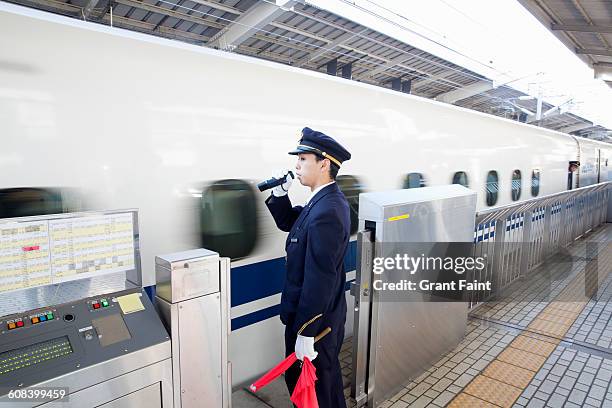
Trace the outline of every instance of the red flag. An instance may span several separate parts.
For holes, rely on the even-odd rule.
[[[291,354],[254,383],[249,386],[250,390],[254,392],[265,386],[271,382],[283,373],[293,365],[297,359],[294,351],[292,354]]]
[[[295,388],[291,397],[291,401],[299,408],[317,408],[319,407],[317,399],[315,387],[316,375],[316,369],[310,360],[306,357],[304,357],[302,368],[302,371],[298,380]]]
[[[297,358],[294,351],[276,366],[248,387],[254,393],[271,382],[291,367],[297,360]],[[318,404],[316,398],[316,394],[314,394],[314,382],[316,379],[315,368],[309,360],[305,357],[304,366],[307,361],[312,375],[312,387],[314,398],[314,403],[317,405],[304,405],[305,408],[313,407],[318,408]],[[327,327],[320,333],[316,336],[314,341],[315,343],[332,331],[331,328]],[[303,369],[295,389],[297,389],[304,374],[304,367]],[[296,395],[295,390],[291,398],[293,401],[293,395]]]

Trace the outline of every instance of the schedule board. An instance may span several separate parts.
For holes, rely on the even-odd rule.
[[[121,212],[106,214],[93,214],[81,213],[75,216],[63,215],[0,220],[0,292],[4,292],[57,283],[105,274],[132,270],[136,268],[135,219],[135,212]]]

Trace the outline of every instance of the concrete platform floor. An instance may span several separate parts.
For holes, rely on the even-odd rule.
[[[495,301],[480,305],[471,311],[465,338],[455,349],[443,356],[418,378],[407,380],[404,387],[379,406],[383,408],[432,407],[612,407],[612,247],[612,223],[595,230],[569,247],[564,257],[555,257],[533,271],[530,276],[515,283]],[[238,390],[233,395],[233,407],[238,408],[290,408],[289,398],[283,379],[278,380],[254,395],[247,390]],[[344,345],[341,357],[348,408],[356,404],[349,398],[350,361],[351,343],[349,339]]]

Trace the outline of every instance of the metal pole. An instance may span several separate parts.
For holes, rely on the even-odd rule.
[[[351,293],[354,297],[354,315],[352,365],[353,368],[351,386],[351,395],[356,401],[358,406],[365,401],[368,396],[367,381],[368,374],[369,344],[370,340],[369,335],[370,329],[372,293],[371,283],[372,271],[372,260],[374,256],[374,231],[370,230],[359,231],[357,238],[357,260],[356,279],[351,288]]]

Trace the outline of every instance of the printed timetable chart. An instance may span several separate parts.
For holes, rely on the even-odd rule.
[[[0,224],[0,292],[25,288],[32,286],[37,286],[51,283],[50,254],[49,250],[48,227],[48,221],[34,221],[31,222]]]
[[[99,271],[108,272],[116,272],[125,270],[134,266],[134,247],[132,214],[119,214],[68,220],[50,220],[49,228],[52,276],[60,279],[73,277],[84,278]]]
[[[122,272],[136,268],[133,213],[123,213],[52,218],[45,220],[0,223],[0,293],[9,291],[91,277],[109,273]]]

